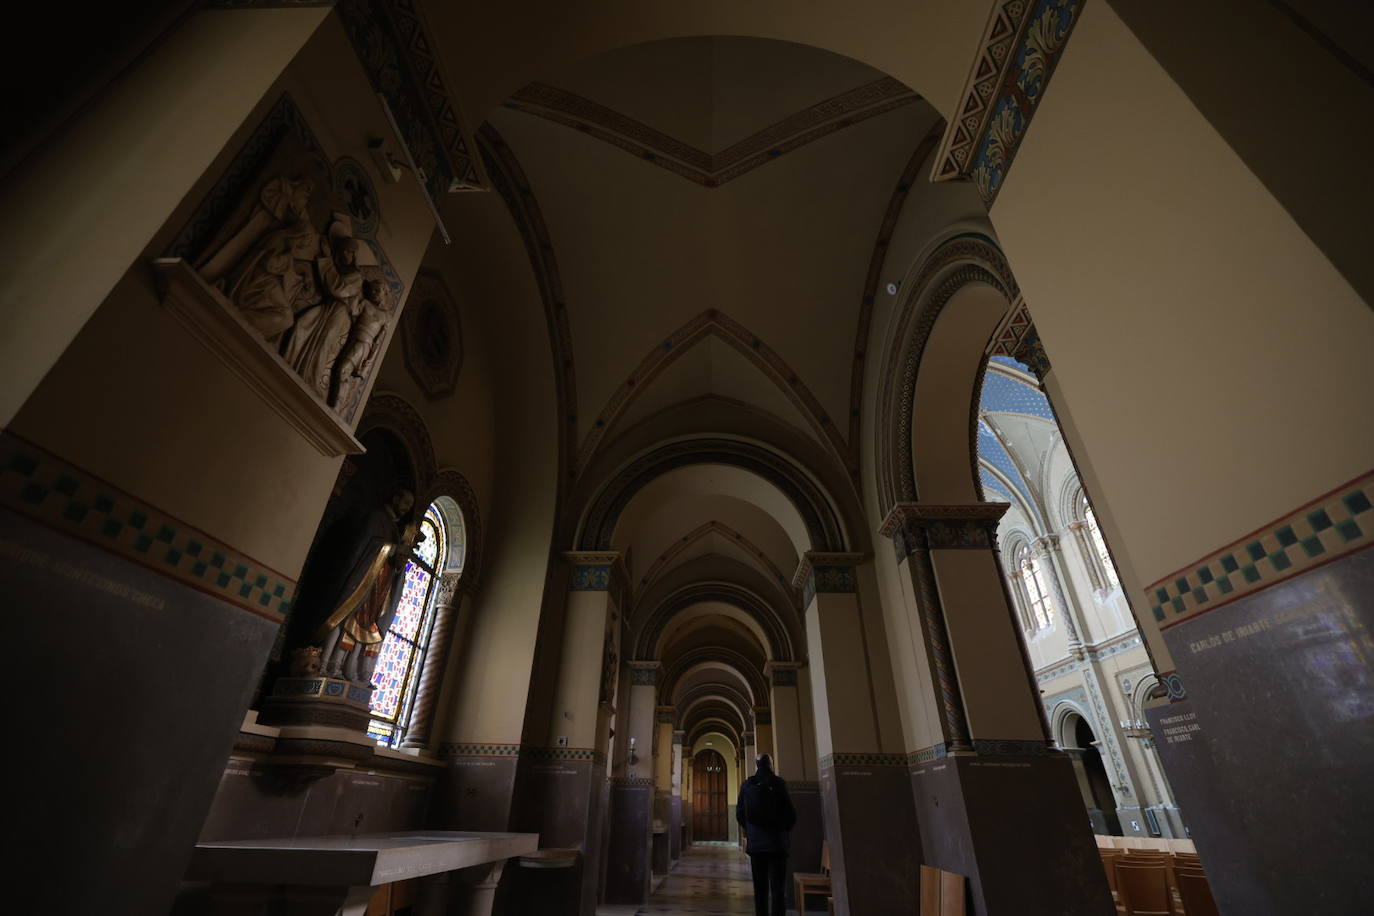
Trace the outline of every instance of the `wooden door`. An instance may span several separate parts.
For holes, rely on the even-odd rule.
[[[728,841],[727,771],[723,757],[715,750],[705,750],[694,757],[692,778],[693,834],[694,841]]]

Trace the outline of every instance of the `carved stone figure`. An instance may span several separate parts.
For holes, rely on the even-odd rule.
[[[364,280],[358,265],[358,240],[347,236],[347,223],[337,218],[330,234],[333,244],[324,248],[314,264],[328,298],[297,313],[291,334],[284,344],[283,357],[321,399],[334,406],[335,368],[340,353],[348,342],[357,300],[361,299]]]
[[[319,398],[346,418],[352,415],[380,355],[392,311],[392,295],[374,249],[354,235],[352,218],[345,212],[334,212],[326,234],[318,231],[311,215],[315,182],[308,178],[274,177],[262,186],[245,222],[197,265],[197,270],[281,356]],[[313,206],[316,215],[332,201],[320,201]]]
[[[295,650],[291,655],[290,675],[294,677],[311,677],[320,675],[322,664],[322,650],[318,647],[310,646]]]
[[[417,538],[416,525],[403,525],[413,506],[413,497],[408,490],[398,490],[385,506],[375,509],[369,514],[342,568],[347,572],[338,592],[343,596],[316,635],[322,641],[323,672],[326,676],[341,677],[369,688],[381,644],[393,618],[403,589],[406,563],[412,558]]]
[[[361,395],[361,389],[381,354],[390,310],[390,293],[385,284],[375,280],[365,281],[347,343],[338,360],[336,389],[331,403],[342,408],[349,406]]]

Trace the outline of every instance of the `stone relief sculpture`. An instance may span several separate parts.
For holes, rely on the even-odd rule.
[[[283,94],[205,198],[159,264],[172,283],[180,281],[175,263],[223,296],[220,301],[303,381],[312,398],[292,385],[277,385],[286,394],[269,401],[305,423],[319,425],[328,448],[349,447],[327,428],[330,415],[342,430],[361,404],[402,302],[403,286],[374,236],[382,221],[380,201],[365,165],[345,156],[331,163],[289,95]],[[231,367],[254,375],[259,390],[270,390],[279,363],[227,350]],[[195,309],[183,307],[178,310],[219,339],[235,336],[195,316]],[[195,288],[183,285],[176,288],[179,303],[196,297]],[[250,343],[231,345],[257,352]],[[325,410],[310,406],[316,397]]]
[[[351,216],[336,211],[326,232],[318,232],[308,211],[313,184],[310,180],[279,177],[267,181],[247,222],[199,267],[202,278],[218,288],[249,324],[271,344],[317,396],[342,414],[350,415],[381,350],[390,318],[392,298],[367,245],[353,236]]]

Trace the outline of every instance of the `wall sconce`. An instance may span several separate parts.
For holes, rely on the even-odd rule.
[[[633,766],[639,761],[636,752],[636,738],[632,736],[628,740],[629,746],[629,751],[627,761],[628,765]]]

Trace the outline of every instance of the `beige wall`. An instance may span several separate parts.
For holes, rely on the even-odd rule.
[[[325,8],[195,12],[189,16],[9,174],[0,189],[0,243],[8,255],[0,276],[0,301],[7,318],[0,336],[0,427],[8,423],[177,206],[327,14]]]
[[[346,154],[367,162],[366,135],[383,131],[386,122],[341,26],[331,18],[266,92],[171,216],[155,235],[13,420],[12,430],[291,577],[298,576],[341,459],[325,457],[309,445],[162,307],[146,259],[158,257],[281,93],[290,92],[331,161]],[[415,185],[377,183],[384,220],[377,237],[408,289],[432,232],[432,220]]]
[[[1374,425],[1355,420],[1368,412],[1368,392],[1374,389],[1374,315],[1137,42],[1107,4],[1088,4],[992,214],[1050,356],[1071,443],[1089,484],[1096,483],[1108,536],[1144,585],[1169,573],[1368,469],[1374,456]]]

